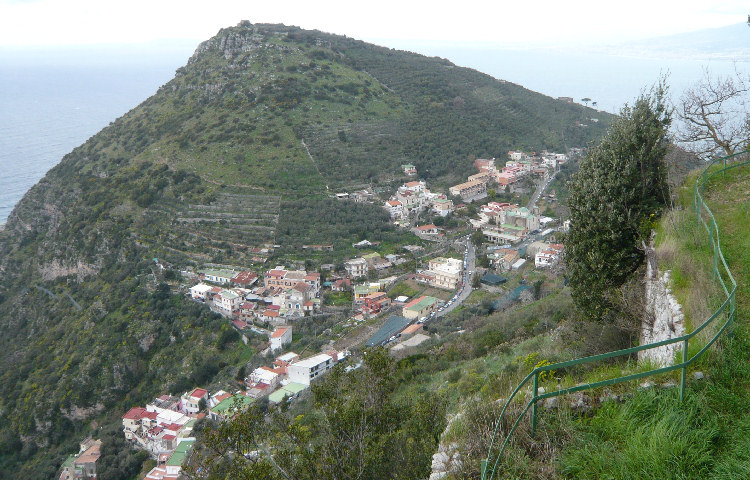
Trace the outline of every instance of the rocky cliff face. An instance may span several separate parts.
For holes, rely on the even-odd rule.
[[[648,261],[647,266],[645,294],[646,298],[646,308],[641,329],[641,345],[653,343],[678,337],[685,334],[685,318],[681,306],[669,289],[670,270],[660,273],[654,262]],[[676,343],[652,349],[639,352],[639,362],[650,361],[655,365],[664,366],[672,364],[675,358],[676,353],[682,351],[682,343]]]

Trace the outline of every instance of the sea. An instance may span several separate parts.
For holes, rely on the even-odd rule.
[[[69,152],[114,120],[142,102],[173,77],[176,69],[185,64],[197,45],[197,40],[128,47],[96,47],[73,49],[42,49],[0,50],[0,226],[4,223],[13,208],[26,192]],[[747,72],[750,59],[750,31],[744,24],[721,30],[722,45],[707,47],[705,40],[690,50],[692,36],[672,41],[681,48],[670,47],[670,42],[634,45],[629,48],[572,49],[550,48],[522,49],[426,44],[388,45],[428,55],[447,58],[457,65],[474,68],[494,77],[522,85],[532,90],[554,97],[590,98],[600,110],[615,113],[666,74],[676,103],[683,91],[700,79],[706,68],[713,75],[726,75],[738,70]]]
[[[152,49],[141,46],[126,51],[121,47],[111,47],[67,49],[32,49],[0,50],[0,225],[4,224],[9,214],[22,196],[68,153],[113,121],[141,103],[174,76],[176,69],[186,63],[197,43],[170,48]]]

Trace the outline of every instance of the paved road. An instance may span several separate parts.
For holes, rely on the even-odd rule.
[[[463,303],[470,295],[472,291],[472,284],[473,276],[476,275],[475,267],[476,257],[476,249],[470,239],[466,239],[468,256],[466,269],[464,267],[464,283],[459,285],[459,292],[455,299],[451,305],[443,309],[443,311],[436,314],[435,318],[440,317],[450,312]]]
[[[536,190],[534,194],[531,198],[527,206],[528,210],[532,210],[542,194],[553,180],[555,176],[559,170],[553,173],[546,181],[542,182],[538,185]]]

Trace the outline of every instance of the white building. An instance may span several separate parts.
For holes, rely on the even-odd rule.
[[[214,305],[223,312],[229,314],[234,311],[238,309],[242,299],[236,292],[229,290],[223,290],[214,297]]]
[[[208,394],[207,390],[201,388],[197,388],[182,395],[181,400],[182,411],[187,414],[197,414],[200,410],[200,401],[204,400],[207,405],[208,399]]]
[[[275,372],[271,368],[264,366],[257,368],[250,374],[249,378],[252,383],[264,383],[269,385],[273,388],[277,387],[281,379],[279,374]]]
[[[206,270],[200,273],[202,273],[206,281],[212,282],[220,284],[227,284],[231,282],[231,279],[235,277],[239,272],[232,270]]]
[[[462,268],[462,264],[461,260],[450,258],[438,257],[428,261],[429,270],[434,273],[435,278],[434,282],[434,286],[445,289],[452,290],[456,288],[461,278]]]
[[[403,215],[403,206],[401,202],[397,200],[390,200],[385,202],[385,207],[388,211],[391,218],[401,218]]]
[[[543,268],[552,266],[556,264],[558,260],[557,256],[554,252],[550,251],[543,251],[535,254],[535,267],[539,268]]]
[[[200,283],[190,288],[190,292],[191,296],[194,300],[200,300],[205,301],[209,299],[210,294],[211,290],[215,288],[210,285],[202,283]]]
[[[306,385],[310,385],[311,381],[319,376],[332,369],[335,363],[334,357],[323,353],[298,361],[288,366],[288,376],[290,381]]]
[[[286,345],[291,344],[292,340],[292,326],[285,326],[283,327],[279,327],[274,330],[270,337],[270,347],[272,352],[281,349]]]
[[[344,265],[348,275],[352,278],[356,278],[365,276],[368,271],[368,262],[362,257],[353,259],[347,261]]]

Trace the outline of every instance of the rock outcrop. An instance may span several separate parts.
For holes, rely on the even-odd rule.
[[[653,258],[649,258],[647,265],[645,293],[646,299],[646,307],[641,329],[641,345],[653,343],[678,337],[685,334],[684,315],[681,306],[669,288],[670,271],[666,271],[660,274]],[[672,364],[677,352],[682,350],[682,343],[677,343],[651,349],[640,351],[638,356],[639,362],[650,361],[655,365],[664,366]]]

